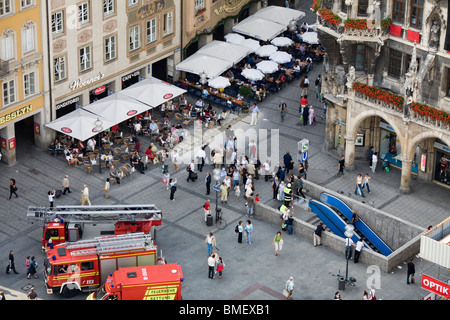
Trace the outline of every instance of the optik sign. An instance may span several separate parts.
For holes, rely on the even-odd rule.
[[[450,297],[450,285],[447,284],[423,274],[422,277],[422,288],[423,288],[440,296],[444,297],[445,299],[449,299]]]

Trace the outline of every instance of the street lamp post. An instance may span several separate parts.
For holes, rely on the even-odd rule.
[[[99,162],[99,173],[101,173],[101,153],[100,155],[101,147],[101,133],[103,130],[103,122],[98,118],[94,123],[95,127],[95,131],[98,133],[99,149],[99,154],[98,158]]]
[[[221,213],[221,208],[218,207],[218,194],[220,191],[219,186],[220,188],[220,179],[221,181],[220,169],[216,168],[212,171],[212,177],[215,181],[216,182],[213,188],[216,192],[216,222],[218,219],[220,211]]]
[[[350,224],[347,224],[345,228],[346,232],[345,230],[344,235],[347,237],[346,242],[345,254],[346,256],[346,270],[345,281],[347,282],[349,281],[348,274],[348,262],[350,258],[351,254],[351,243],[350,241],[354,234],[354,226]]]

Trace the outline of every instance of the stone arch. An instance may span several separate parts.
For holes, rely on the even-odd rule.
[[[411,159],[414,157],[414,153],[417,145],[422,141],[427,140],[425,139],[436,138],[441,140],[444,142],[450,147],[450,136],[447,134],[439,132],[431,131],[427,131],[415,136],[412,138],[410,143],[405,147],[407,147],[405,154],[407,158],[407,159]]]
[[[393,128],[396,133],[402,147],[405,145],[405,137],[401,134],[402,132],[398,126],[396,120],[386,114],[373,109],[367,110],[362,112],[351,118],[351,122],[348,123],[347,130],[347,136],[355,138],[357,133],[357,130],[361,122],[370,117],[376,116],[381,118],[387,122]]]

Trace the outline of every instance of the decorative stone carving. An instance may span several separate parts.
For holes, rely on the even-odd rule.
[[[92,37],[92,30],[85,30],[79,34],[78,37],[78,42],[85,42],[91,39]]]
[[[53,45],[53,49],[54,53],[58,53],[64,50],[67,46],[66,40],[64,39],[59,39],[55,41],[54,41]]]
[[[65,5],[65,0],[52,0],[51,3],[51,9],[53,10],[57,8],[64,7]]]
[[[350,66],[349,71],[346,76],[347,80],[347,81],[346,85],[348,90],[352,90],[353,88],[353,83],[355,82],[356,78],[356,72],[354,66]]]
[[[109,33],[116,29],[118,24],[117,25],[117,20],[111,20],[109,21],[103,25],[103,32],[105,33]]]
[[[434,20],[430,31],[430,37],[429,46],[434,49],[438,49],[439,45],[440,37],[440,28],[441,30],[440,24],[438,20]]]

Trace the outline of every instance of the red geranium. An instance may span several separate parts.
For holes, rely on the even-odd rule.
[[[360,83],[353,83],[353,89],[373,99],[380,100],[392,104],[396,106],[398,110],[403,110],[404,99],[403,97],[396,95],[384,90],[374,86],[370,86]]]
[[[414,111],[419,114],[423,116],[428,117],[434,120],[438,120],[448,124],[450,123],[450,115],[447,113],[443,111],[427,105],[426,104],[422,104],[415,102],[413,102],[411,108]]]
[[[321,8],[318,12],[319,15],[328,22],[332,24],[337,25],[341,24],[342,20],[340,17],[328,9],[326,8]]]

